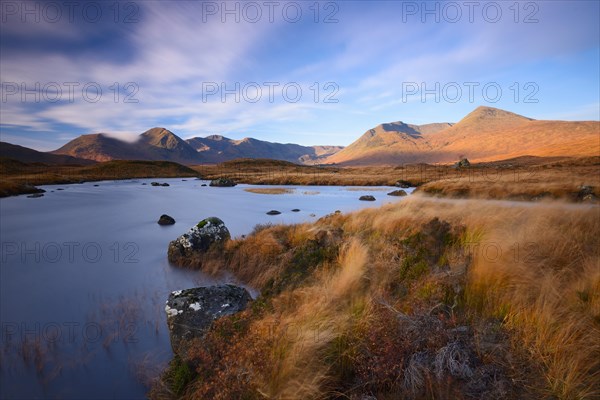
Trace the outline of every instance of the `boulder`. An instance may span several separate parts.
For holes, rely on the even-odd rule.
[[[171,225],[175,224],[175,220],[171,216],[164,214],[162,215],[161,215],[157,223],[160,225]]]
[[[364,195],[360,197],[359,200],[364,201],[374,201],[376,200],[374,196],[370,195]]]
[[[236,183],[232,180],[228,178],[220,178],[213,180],[210,182],[210,186],[215,187],[232,187],[236,185]]]
[[[277,215],[281,214],[281,212],[276,210],[271,210],[266,213],[268,215]]]
[[[196,255],[202,254],[209,250],[212,246],[218,246],[223,245],[226,241],[230,239],[230,234],[223,221],[215,217],[210,217],[201,221],[196,225],[191,228],[188,232],[182,235],[175,240],[170,242],[168,249],[168,258],[170,262],[180,265],[185,265],[189,263],[189,259]]]
[[[461,158],[459,161],[454,164],[454,167],[457,168],[463,168],[470,167],[470,163],[468,159],[466,158]]]
[[[397,187],[399,187],[405,189],[405,188],[409,188],[411,187],[411,183],[407,181],[403,180],[400,180],[395,183],[396,188]]]
[[[579,201],[586,202],[594,202],[598,199],[594,192],[594,188],[591,186],[585,185],[581,185],[577,194],[577,197]]]
[[[387,195],[392,196],[407,196],[407,193],[403,190],[395,190],[387,194]]]
[[[220,286],[200,287],[175,291],[169,295],[165,308],[170,336],[171,345],[174,353],[180,356],[184,357],[192,340],[198,338],[202,338],[211,326],[213,321],[224,316],[231,315],[244,310],[251,300],[251,296],[246,289],[232,285],[218,285]]]

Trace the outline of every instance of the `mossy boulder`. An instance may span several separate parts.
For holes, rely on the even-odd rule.
[[[168,258],[170,262],[179,265],[186,265],[190,259],[207,252],[211,248],[215,246],[222,246],[226,241],[230,239],[230,233],[222,220],[216,217],[210,217],[201,221],[175,240],[170,242],[168,249]]]

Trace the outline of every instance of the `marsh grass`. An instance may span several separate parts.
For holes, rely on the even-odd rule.
[[[290,194],[294,192],[294,189],[288,188],[247,188],[243,190],[250,193],[261,194],[279,195],[286,194]]]
[[[433,199],[417,195],[402,202],[347,215],[331,214],[313,224],[262,226],[246,238],[233,240],[218,254],[209,254],[201,268],[216,275],[226,270],[262,292],[250,309],[235,318],[221,319],[188,356],[187,360],[199,374],[183,393],[184,398],[360,398],[369,394],[381,399],[416,398],[597,398],[600,366],[600,245],[600,208],[590,205]],[[243,320],[243,329],[222,329],[239,323]]]

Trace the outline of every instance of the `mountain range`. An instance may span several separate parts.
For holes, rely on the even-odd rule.
[[[275,143],[249,138],[234,140],[218,135],[212,135],[204,138],[196,137],[188,140],[184,140],[165,128],[153,128],[141,134],[135,142],[131,143],[120,140],[101,133],[95,134],[83,135],[71,141],[51,153],[98,161],[105,161],[117,159],[159,160],[172,161],[184,164],[217,163],[238,158],[267,158],[307,164],[316,163],[328,156],[340,150],[341,146],[302,146],[295,144],[287,144]]]
[[[492,161],[523,156],[600,156],[600,121],[561,121],[535,120],[504,110],[488,107],[478,107],[457,123],[433,123],[422,125],[413,125],[401,121],[381,124],[369,130],[348,146],[309,146],[275,143],[249,138],[234,140],[218,135],[199,137],[184,140],[165,128],[153,128],[139,135],[135,142],[126,142],[102,133],[82,135],[54,151],[45,153],[6,143],[0,143],[0,157],[12,158],[24,162],[83,164],[97,161],[120,160],[155,160],[172,161],[184,164],[217,163],[242,158],[264,158],[288,161],[300,164],[379,165],[409,163],[450,163],[464,157],[472,161]]]

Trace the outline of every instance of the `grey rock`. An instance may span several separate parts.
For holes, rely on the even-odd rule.
[[[271,210],[266,213],[268,215],[277,215],[281,214],[281,212],[276,210]]]
[[[232,285],[218,285],[220,286],[203,287],[174,291],[169,296],[165,308],[170,336],[171,345],[174,353],[184,356],[192,339],[202,338],[216,319],[243,311],[251,300],[251,296],[244,288]]]
[[[359,200],[364,201],[374,201],[376,200],[374,196],[370,195],[364,195],[360,197]]]
[[[215,187],[232,187],[236,185],[236,183],[232,180],[228,178],[220,178],[213,180],[210,182],[210,186]]]

